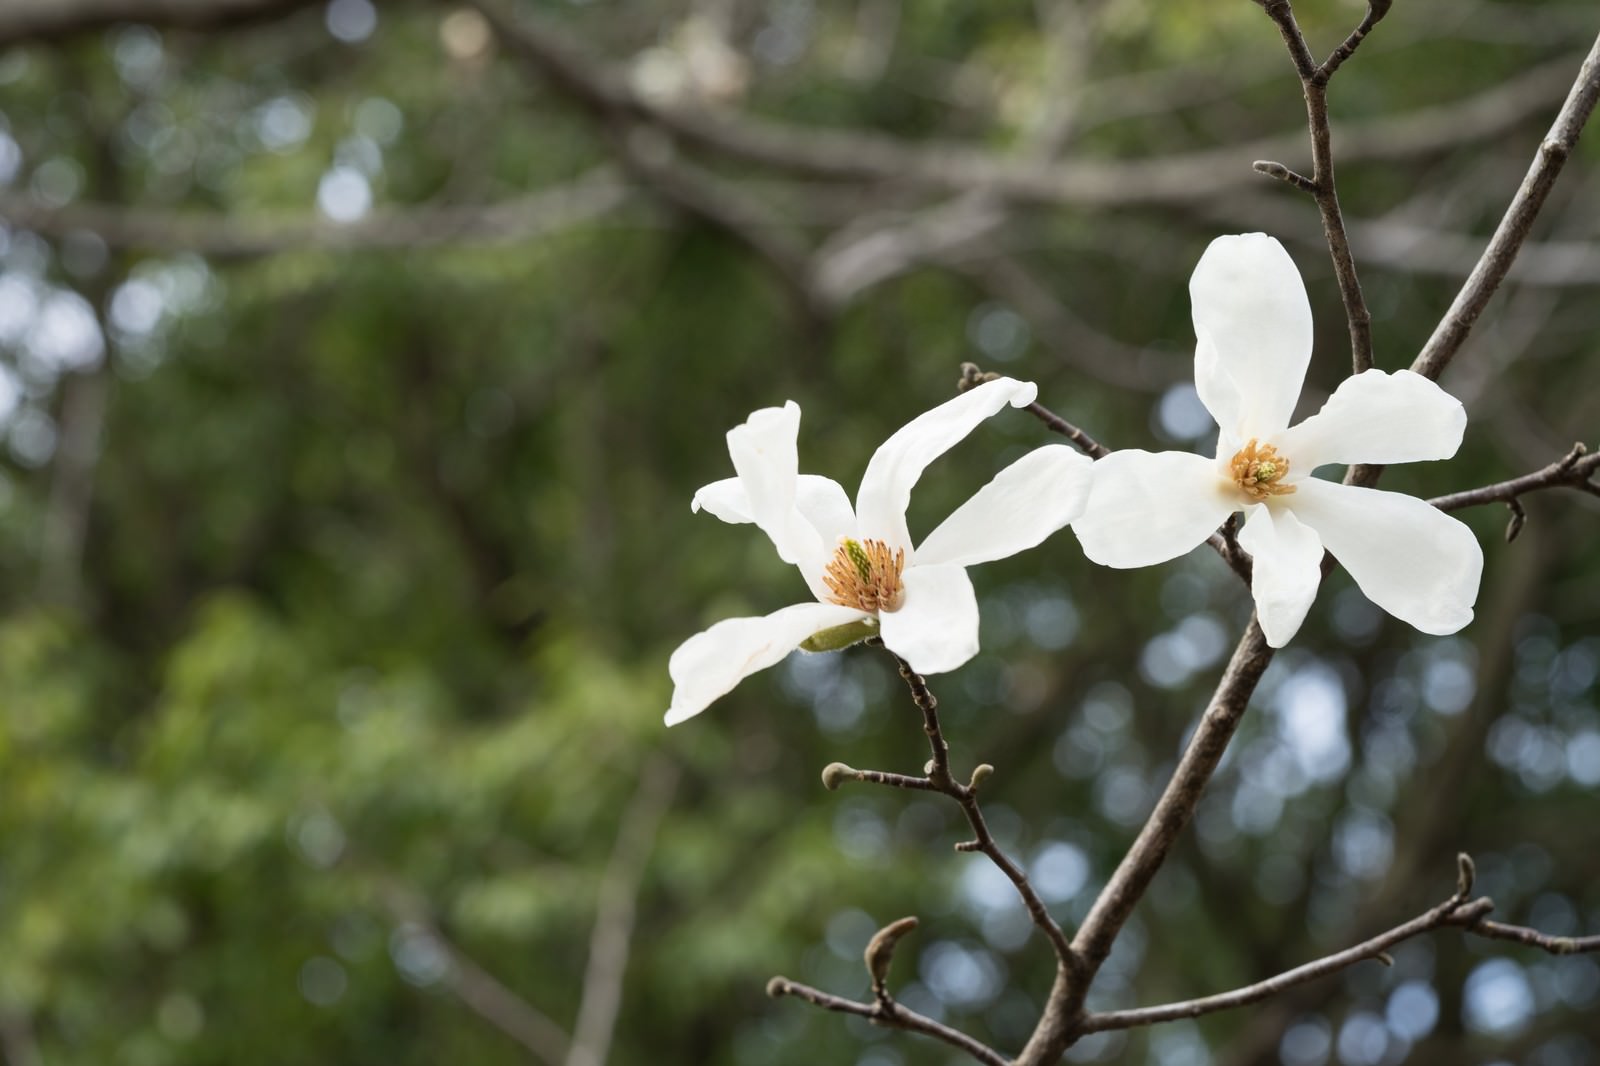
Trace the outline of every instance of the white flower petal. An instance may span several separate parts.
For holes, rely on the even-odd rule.
[[[783,408],[765,408],[752,413],[745,423],[727,432],[729,453],[746,493],[749,517],[771,538],[782,560],[799,566],[808,574],[822,565],[817,558],[824,554],[821,538],[796,508],[798,481],[796,441],[800,416],[799,406],[790,400]]]
[[[855,521],[846,492],[837,482],[823,476],[802,474],[798,477],[795,505],[820,536],[825,546],[835,545],[839,537],[853,535]],[[691,504],[692,512],[704,510],[725,522],[738,524],[752,522],[750,502],[742,481],[736,477],[708,484],[696,492]]]
[[[1259,622],[1269,645],[1280,649],[1293,637],[1303,622],[1320,586],[1323,546],[1315,531],[1300,521],[1289,508],[1258,504],[1251,508],[1237,541],[1253,556],[1252,587]]]
[[[1399,493],[1349,486],[1315,478],[1298,483],[1297,493],[1281,498],[1300,520],[1315,530],[1326,547],[1350,573],[1362,590],[1378,606],[1424,632],[1437,635],[1454,633],[1471,621],[1483,565],[1483,552],[1470,528],[1415,497]]]
[[[1373,368],[1361,374],[1345,378],[1318,413],[1284,432],[1276,441],[1282,453],[1292,461],[1294,472],[1309,475],[1315,467],[1330,463],[1350,464],[1363,463],[1386,464],[1450,458],[1460,447],[1467,419],[1462,404],[1432,381],[1408,370],[1387,373]]]
[[[911,490],[928,465],[1006,405],[1023,408],[1035,399],[1038,389],[1033,383],[1001,378],[978,386],[914,419],[891,436],[873,455],[863,476],[857,498],[856,516],[861,537],[882,540],[892,547],[911,549],[905,518]]]
[[[734,477],[707,484],[697,491],[691,501],[691,511],[696,514],[703,509],[724,522],[732,524],[752,523],[749,499],[740,478]]]
[[[735,618],[721,621],[683,643],[671,656],[668,670],[675,686],[671,706],[665,716],[666,725],[672,726],[696,715],[747,676],[777,663],[816,632],[866,617],[863,611],[833,604],[807,603],[790,606],[763,617]]]
[[[1132,449],[1116,451],[1094,463],[1091,491],[1083,513],[1071,523],[1087,556],[1096,563],[1121,568],[1147,566],[1181,556],[1202,542],[1241,504],[1233,485],[1219,477],[1214,460],[1199,455],[1177,452],[1153,453]]]
[[[1003,470],[929,534],[913,555],[916,565],[953,564],[963,566],[1000,559],[1034,547],[1080,514],[1089,494],[1093,462],[1067,445],[1048,445],[1032,451]]]
[[[1196,386],[1203,402],[1222,428],[1242,440],[1276,434],[1287,426],[1300,393],[1312,349],[1313,325],[1305,287],[1291,258],[1278,241],[1261,233],[1217,237],[1204,253],[1190,281],[1193,319],[1197,337]]]
[[[905,599],[899,610],[879,614],[880,634],[886,646],[910,664],[917,673],[932,674],[954,670],[972,658],[978,651],[979,612],[974,590],[963,567],[947,566],[911,566],[904,572]]]
[[[853,536],[856,528],[856,520],[845,489],[832,479],[816,475],[800,475],[796,498],[796,504],[801,513],[817,532],[826,552],[830,553],[837,545],[840,538]]]

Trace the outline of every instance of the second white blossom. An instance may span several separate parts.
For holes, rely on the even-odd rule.
[[[1310,477],[1314,470],[1326,464],[1387,464],[1450,458],[1461,443],[1467,417],[1460,403],[1431,381],[1409,371],[1368,371],[1345,379],[1319,412],[1295,426],[1288,425],[1309,363],[1313,333],[1309,303],[1299,273],[1279,242],[1260,233],[1213,240],[1194,272],[1190,287],[1196,335],[1196,389],[1221,429],[1215,458],[1176,452],[1117,451],[1096,463],[1089,502],[1073,526],[1089,559],[1114,567],[1143,567],[1178,557],[1203,542],[1232,512],[1245,511],[1239,542],[1254,558],[1252,590],[1267,643],[1280,648],[1297,633],[1317,593],[1324,549],[1333,554],[1372,602],[1426,633],[1451,634],[1471,621],[1483,564],[1482,549],[1468,527],[1415,497]]]

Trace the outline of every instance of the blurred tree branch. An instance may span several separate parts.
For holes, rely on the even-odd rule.
[[[444,953],[451,963],[450,989],[462,1003],[484,1020],[520,1045],[545,1066],[562,1066],[569,1052],[570,1037],[554,1020],[533,1006],[486,970],[449,939],[437,925],[421,895],[392,876],[384,875],[381,880],[381,898],[394,920],[416,926]]]
[[[1301,82],[1313,149],[1313,173],[1306,178],[1276,162],[1257,161],[1254,168],[1310,193],[1319,207],[1326,244],[1330,252],[1348,323],[1354,373],[1362,373],[1373,365],[1371,317],[1363,296],[1338,198],[1332,153],[1332,137],[1327,99],[1327,86],[1338,69],[1356,50],[1379,20],[1388,12],[1392,0],[1369,0],[1368,12],[1359,25],[1325,62],[1318,66],[1297,23],[1289,0],[1257,0],[1279,28]]]
[[[313,216],[241,217],[230,214],[82,201],[50,208],[23,193],[0,192],[0,216],[15,226],[58,239],[76,232],[93,232],[113,248],[157,252],[193,252],[222,259],[243,258],[305,250],[348,251],[367,249],[409,249],[451,244],[498,244],[530,241],[606,215],[628,202],[630,191],[610,167],[600,167],[569,183],[494,205],[420,205],[379,210],[355,223],[341,224]]]
[[[1463,344],[1482,311],[1505,278],[1600,97],[1600,37],[1596,38],[1522,183],[1474,269],[1411,368],[1435,380]]]
[[[603,1066],[607,1060],[621,1004],[623,983],[632,942],[639,887],[660,825],[676,789],[679,776],[678,768],[664,757],[656,755],[642,768],[638,785],[622,817],[613,849],[599,886],[580,1003],[571,1045],[565,1059],[565,1066]]]
[[[0,7],[0,47],[22,43],[49,42],[106,28],[121,23],[142,23],[182,29],[215,30],[278,17],[301,8],[314,6],[320,0],[10,0]]]
[[[1170,153],[1156,159],[1112,162],[1013,157],[959,143],[913,142],[834,128],[804,128],[739,114],[656,102],[636,92],[617,69],[589,57],[555,25],[497,0],[471,0],[494,27],[512,55],[540,73],[554,87],[595,116],[625,115],[655,126],[685,142],[728,157],[813,178],[880,182],[951,192],[982,190],[1018,201],[1092,206],[1195,201],[1248,183],[1252,176],[1241,160],[1293,153],[1302,142],[1298,133],[1189,153]],[[1345,124],[1340,128],[1341,156],[1346,162],[1420,157],[1492,137],[1517,126],[1565,93],[1571,83],[1569,59],[1542,65],[1477,96],[1392,117]]]

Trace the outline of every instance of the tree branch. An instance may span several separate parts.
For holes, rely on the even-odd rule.
[[[1432,506],[1447,512],[1488,503],[1501,502],[1509,505],[1513,516],[1507,529],[1507,540],[1513,540],[1520,532],[1527,515],[1520,503],[1520,497],[1530,492],[1559,487],[1573,488],[1600,497],[1600,484],[1591,479],[1600,466],[1600,453],[1588,453],[1580,441],[1561,459],[1539,470],[1510,480],[1434,498],[1428,501]]]
[[[923,777],[852,768],[841,763],[830,763],[822,773],[823,784],[832,791],[850,780],[901,788],[940,792],[958,802],[973,833],[973,839],[956,844],[959,851],[984,853],[1012,883],[1036,927],[1045,935],[1056,955],[1060,971],[1075,972],[1080,964],[1068,937],[1050,913],[1025,873],[1000,847],[987,826],[978,799],[979,790],[994,768],[984,763],[975,768],[967,784],[959,782],[950,774],[949,749],[938,716],[938,702],[923,677],[915,672],[906,661],[891,653],[901,676],[922,716],[930,753]],[[872,646],[883,646],[878,638],[867,641]]]
[[[1464,343],[1483,310],[1511,268],[1517,254],[1600,97],[1600,37],[1597,37],[1519,188],[1473,270],[1410,369],[1435,381]]]
[[[970,1036],[910,1010],[887,996],[868,1004],[852,1001],[779,976],[771,979],[767,986],[767,994],[773,998],[792,996],[828,1010],[861,1016],[878,1025],[927,1035],[959,1049],[986,1066],[1009,1066],[1006,1058]]]
[[[24,43],[46,43],[128,22],[182,29],[213,30],[278,17],[314,4],[320,0],[8,0],[0,9],[0,47]]]
[[[622,987],[631,945],[639,887],[658,829],[677,784],[678,769],[663,757],[656,757],[644,765],[637,788],[624,813],[610,859],[601,880],[578,1014],[564,1066],[603,1066],[607,1059],[621,1003]]]
[[[534,69],[569,99],[595,116],[620,115],[657,127],[681,141],[729,158],[785,171],[796,177],[888,183],[951,192],[983,190],[1014,201],[1098,206],[1143,203],[1192,203],[1247,184],[1252,178],[1238,161],[1293,153],[1304,135],[1295,133],[1220,148],[1132,161],[1057,160],[1003,155],[965,143],[913,141],[837,129],[801,127],[727,111],[712,112],[691,106],[663,104],[636,93],[618,69],[588,56],[550,21],[513,12],[503,0],[470,0],[492,25],[512,56]],[[1476,96],[1391,117],[1343,125],[1340,150],[1346,162],[1414,158],[1493,137],[1516,127],[1565,92],[1570,81],[1565,63],[1542,66]]]
[[[1337,195],[1326,88],[1333,75],[1387,11],[1390,0],[1373,0],[1362,23],[1321,66],[1316,64],[1295,19],[1289,0],[1258,0],[1280,30],[1302,84],[1313,151],[1313,172],[1309,179],[1278,164],[1258,160],[1254,168],[1311,193],[1318,207],[1325,237],[1339,285],[1350,336],[1353,370],[1357,375],[1372,367],[1373,359],[1370,312],[1366,306]]]
[[[628,200],[629,190],[608,168],[600,168],[570,183],[499,204],[464,206],[418,206],[379,210],[356,223],[342,224],[307,216],[242,218],[220,213],[77,202],[58,208],[46,206],[23,194],[0,193],[0,217],[15,226],[57,239],[76,231],[92,231],[113,248],[157,252],[192,252],[218,258],[243,258],[302,250],[404,249],[452,244],[497,244],[522,242],[547,235],[610,212]]]
[[[1453,896],[1422,915],[1356,946],[1285,972],[1269,979],[1226,993],[1160,1006],[1091,1014],[1084,1019],[1079,1031],[1084,1034],[1145,1026],[1223,1011],[1259,1002],[1293,987],[1340,971],[1367,959],[1380,959],[1389,947],[1442,926],[1474,923],[1493,908],[1493,901],[1484,896],[1470,902],[1463,897]]]
[[[1564,955],[1600,952],[1600,935],[1581,937],[1561,937],[1548,935],[1530,928],[1491,921],[1484,919],[1467,926],[1467,931],[1486,938],[1504,940],[1538,948],[1553,955]]]
[[[392,876],[380,873],[380,896],[386,908],[397,921],[415,926],[444,953],[451,963],[450,989],[464,1005],[522,1047],[545,1066],[562,1066],[569,1052],[569,1037],[557,1023],[512,991],[448,939],[433,920],[427,905],[417,893]]]

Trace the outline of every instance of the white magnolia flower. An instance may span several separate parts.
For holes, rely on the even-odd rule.
[[[1247,517],[1238,541],[1254,558],[1252,591],[1267,643],[1280,648],[1297,633],[1317,592],[1324,548],[1333,554],[1372,602],[1426,633],[1451,634],[1471,621],[1482,568],[1482,550],[1468,527],[1415,497],[1309,477],[1324,464],[1385,464],[1449,458],[1461,443],[1466,417],[1461,404],[1428,379],[1409,371],[1368,370],[1343,381],[1320,411],[1292,428],[1289,423],[1309,362],[1313,333],[1308,299],[1299,274],[1282,245],[1264,234],[1246,234],[1213,240],[1189,283],[1196,333],[1196,391],[1222,430],[1215,459],[1180,452],[1117,451],[1096,462],[1090,500],[1073,526],[1089,559],[1115,567],[1142,567],[1178,557],[1203,542],[1229,514],[1242,509]]]
[[[844,489],[830,478],[798,474],[796,442],[801,411],[795,403],[757,411],[726,435],[737,477],[707,485],[696,493],[692,505],[731,523],[753,522],[770,537],[783,560],[798,567],[815,599],[760,617],[726,619],[689,639],[672,654],[668,669],[676,688],[665,722],[674,725],[697,714],[747,676],[778,662],[803,643],[833,644],[831,631],[844,627],[837,640],[861,639],[875,631],[889,648],[922,674],[954,670],[978,652],[978,606],[965,566],[1002,558],[1034,546],[1078,515],[1088,494],[1090,461],[1063,444],[1041,447],[1006,467],[916,546],[912,545],[905,517],[912,487],[929,464],[1007,404],[1020,408],[1034,401],[1036,385],[1003,378],[979,386],[918,417],[889,438],[870,459],[852,510]]]

